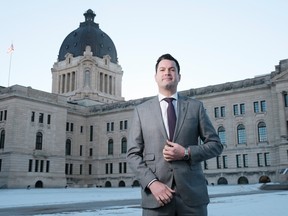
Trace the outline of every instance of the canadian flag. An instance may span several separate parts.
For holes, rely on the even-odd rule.
[[[7,53],[9,53],[9,54],[14,52],[14,47],[12,43],[11,46],[8,48]]]

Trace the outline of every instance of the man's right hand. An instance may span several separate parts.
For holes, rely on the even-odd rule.
[[[173,193],[175,193],[175,191],[171,189],[171,188],[159,181],[154,181],[149,187],[150,190],[154,196],[161,206],[163,206],[171,201],[173,197]]]

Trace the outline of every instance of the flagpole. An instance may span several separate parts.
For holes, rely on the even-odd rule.
[[[8,88],[10,85],[10,79],[11,67],[12,59],[12,55],[14,51],[14,48],[13,43],[12,41],[11,45],[8,50],[7,53],[11,54],[10,55],[9,69],[8,80]]]
[[[10,57],[9,68],[8,81],[8,88],[10,85],[10,78],[11,68],[12,56],[13,52],[10,52]]]

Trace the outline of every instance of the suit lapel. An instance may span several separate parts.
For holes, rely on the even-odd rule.
[[[168,136],[166,132],[165,126],[163,120],[162,114],[158,97],[157,95],[153,100],[152,99],[150,105],[149,110],[151,111],[152,117],[151,121],[156,124],[158,124],[158,126],[160,129],[163,136],[164,137],[167,139],[168,139]]]
[[[188,107],[188,103],[186,99],[180,96],[178,98],[178,105],[177,103],[178,109],[178,114],[174,136],[173,140],[176,140],[180,130],[182,126],[185,119],[185,117],[187,113]]]

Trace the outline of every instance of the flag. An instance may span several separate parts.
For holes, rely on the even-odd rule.
[[[14,52],[14,47],[12,43],[11,46],[8,48],[7,53],[9,54]]]

